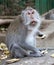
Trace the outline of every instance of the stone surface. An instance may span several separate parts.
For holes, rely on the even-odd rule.
[[[54,65],[54,57],[53,59],[50,55],[54,53],[54,50],[49,50],[47,54],[43,57],[38,57],[34,58],[36,57],[31,57],[21,58],[20,61],[10,64],[7,64],[6,61],[7,60],[2,60],[0,63],[0,65],[50,65]]]

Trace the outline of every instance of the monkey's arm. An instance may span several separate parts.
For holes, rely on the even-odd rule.
[[[45,34],[39,30],[38,29],[37,35],[39,36],[43,36]]]
[[[37,35],[39,36],[38,39],[39,37],[43,39],[46,38],[46,35],[42,32],[39,30],[38,29]]]

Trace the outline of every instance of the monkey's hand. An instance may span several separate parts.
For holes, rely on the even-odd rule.
[[[38,38],[45,39],[46,37],[46,35],[44,34],[42,35],[38,35],[40,36],[36,38]]]
[[[42,32],[39,30],[38,29],[37,35],[36,39],[37,38],[45,39],[46,37],[46,35]]]

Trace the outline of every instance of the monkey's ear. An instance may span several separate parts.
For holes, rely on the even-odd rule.
[[[21,16],[23,22],[24,20],[25,14],[25,10],[24,9],[21,13]]]
[[[21,16],[23,16],[25,11],[22,11],[21,14]]]

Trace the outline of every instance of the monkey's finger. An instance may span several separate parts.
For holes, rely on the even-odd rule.
[[[45,54],[49,52],[46,50],[41,51],[42,54]]]
[[[46,35],[41,35],[43,36],[37,36],[37,38],[39,38],[43,39],[47,37]]]
[[[40,38],[42,39],[46,38],[46,35],[44,35]]]

